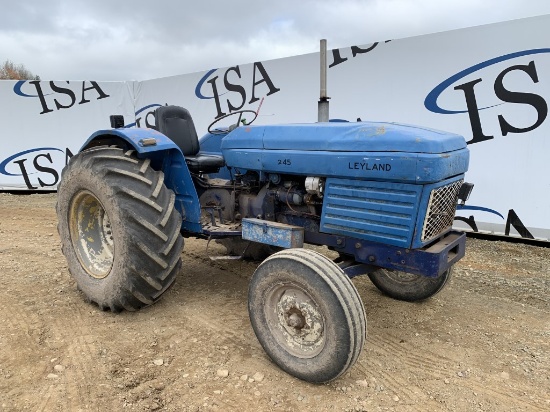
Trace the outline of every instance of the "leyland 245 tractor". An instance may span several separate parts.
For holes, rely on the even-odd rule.
[[[112,129],[96,131],[64,169],[58,191],[57,213],[63,252],[79,289],[104,311],[136,310],[156,302],[174,282],[180,269],[185,236],[221,241],[232,252],[240,247],[241,256],[267,257],[256,269],[249,284],[248,307],[253,330],[268,356],[285,371],[303,380],[320,383],[338,378],[356,362],[366,339],[366,318],[363,304],[351,278],[366,273],[377,288],[391,297],[408,301],[424,300],[438,293],[449,280],[453,265],[465,254],[465,235],[451,230],[458,199],[465,201],[473,185],[463,182],[470,155],[462,136],[418,127],[389,123],[359,122],[326,122],[309,124],[251,125],[258,113],[243,109],[217,119],[200,140],[188,110],[177,106],[164,106],[155,110],[155,129],[125,128],[122,117],[111,116]],[[338,259],[333,260],[303,245],[326,245]],[[230,127],[214,127],[217,122],[232,120]]]

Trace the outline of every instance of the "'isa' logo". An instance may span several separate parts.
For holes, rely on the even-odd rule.
[[[491,128],[485,124],[492,120],[498,122],[498,127],[502,136],[529,132],[541,126],[548,116],[548,106],[546,100],[540,95],[531,91],[542,88],[539,84],[539,73],[533,56],[546,54],[550,53],[550,48],[541,48],[521,51],[500,56],[474,65],[455,74],[442,82],[426,96],[424,106],[433,113],[452,115],[467,113],[473,135],[468,144],[477,143],[493,139],[495,130],[490,133],[485,130]],[[460,110],[443,107],[439,101],[450,93],[461,93],[465,103],[465,108]],[[513,111],[506,114],[502,110],[493,119],[489,116],[481,117],[479,112],[505,104],[510,103],[516,105]],[[504,62],[510,63],[495,76],[490,69],[495,65]],[[484,101],[491,97],[492,102],[488,104],[479,104],[481,95]],[[521,116],[516,114],[521,111]]]
[[[60,179],[59,171],[69,160],[74,155],[68,148],[64,150],[58,148],[48,147],[40,147],[19,152],[3,160],[0,164],[0,174],[13,177],[22,177],[28,190],[35,190],[41,188],[52,188],[58,184]]]
[[[110,97],[110,95],[106,94],[96,81],[68,82],[57,82],[53,81],[47,82],[36,81],[18,81],[14,86],[13,90],[15,94],[21,97],[38,99],[41,110],[38,114],[48,114],[59,110],[72,108],[76,104],[80,105],[88,103],[94,100],[98,100]],[[71,87],[60,86],[60,83],[65,83]],[[77,83],[77,88],[73,85]]]

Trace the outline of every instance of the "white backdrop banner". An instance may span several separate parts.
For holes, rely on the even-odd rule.
[[[467,180],[476,185],[468,205],[457,212],[457,226],[475,231],[550,240],[550,167],[547,158],[550,151],[550,122],[547,118],[550,91],[550,16],[532,18],[429,35],[338,49],[329,51],[328,89],[331,119],[389,121],[425,126],[465,135],[472,153]],[[108,127],[109,114],[124,114],[127,126],[147,127],[155,123],[152,113],[159,105],[172,104],[186,107],[192,114],[200,137],[211,122],[237,110],[259,111],[257,124],[316,122],[319,91],[319,53],[215,69],[204,72],[138,82],[105,83],[81,82],[0,82],[0,94],[7,105],[0,113],[5,132],[0,155],[0,187],[40,190],[54,187],[69,150],[74,153],[94,129]]]
[[[0,81],[1,104],[0,119],[3,129],[0,151],[0,190],[50,190],[55,189],[59,181],[61,171],[68,159],[77,152],[88,136],[98,129],[110,127],[109,114],[119,113],[130,117],[134,116],[133,82],[56,81]]]

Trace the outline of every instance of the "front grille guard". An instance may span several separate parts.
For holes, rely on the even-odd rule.
[[[443,186],[436,188],[431,191],[421,236],[421,241],[426,242],[439,236],[452,226],[456,210],[459,190],[463,183],[462,179]]]

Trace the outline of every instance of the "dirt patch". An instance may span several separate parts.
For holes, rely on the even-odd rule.
[[[68,411],[91,410],[165,411],[250,410],[420,411],[433,410],[465,411],[550,410],[550,248],[468,239],[467,256],[457,266],[449,287],[425,303],[412,304],[392,300],[381,295],[365,276],[354,281],[365,304],[368,321],[368,342],[356,365],[340,379],[326,385],[311,385],[288,376],[269,360],[258,343],[249,324],[246,301],[248,280],[257,265],[239,261],[210,261],[206,255],[206,241],[187,239],[183,255],[183,266],[175,284],[158,304],[136,313],[111,314],[87,303],[69,276],[56,231],[55,195],[0,195],[0,408],[4,411]],[[210,244],[210,253],[221,253],[223,247]]]

